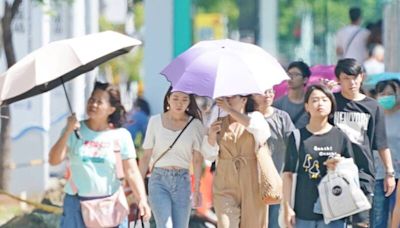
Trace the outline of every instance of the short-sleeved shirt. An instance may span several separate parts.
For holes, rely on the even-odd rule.
[[[395,177],[396,179],[400,178],[400,121],[400,110],[399,110],[392,114],[385,115],[386,130],[388,143],[391,154],[393,165],[395,172]],[[374,155],[376,171],[376,179],[381,180],[385,178],[385,170],[381,158],[380,160],[379,154],[375,152]]]
[[[199,119],[194,119],[185,130],[180,137],[171,150],[168,151],[155,165],[155,167],[175,166],[186,169],[189,169],[192,160],[193,150],[201,152],[201,146],[205,130],[202,123]],[[150,117],[143,146],[143,149],[152,149],[153,151],[152,160],[154,161],[170,147],[181,131],[182,130],[175,131],[168,129],[163,126],[161,113]]]
[[[265,118],[270,128],[271,134],[267,141],[267,142],[272,154],[272,158],[276,167],[278,171],[282,171],[284,161],[284,157],[289,136],[295,128],[291,120],[289,114],[284,111],[274,108],[274,113],[270,116]]]
[[[318,185],[327,172],[327,168],[323,163],[330,157],[339,154],[343,157],[352,157],[353,155],[351,143],[345,134],[339,129],[333,126],[332,129],[326,133],[318,135],[315,135],[305,128],[299,129],[301,141],[299,151],[297,151],[294,135],[290,135],[285,158],[284,172],[288,172],[297,173],[297,177],[294,209],[298,218],[305,220],[319,220],[324,219],[322,215],[313,213],[314,205],[318,198]],[[298,169],[296,170],[297,161],[298,163]]]
[[[309,117],[304,108],[304,103],[294,103],[290,101],[287,95],[286,95],[282,97],[275,101],[274,100],[273,106],[288,113],[291,119],[295,126],[299,129],[304,127],[308,124],[309,120]]]
[[[335,95],[337,106],[334,117],[334,124],[342,130],[348,137],[351,140],[354,153],[355,162],[358,167],[360,176],[360,181],[373,184],[375,176],[374,160],[372,152],[374,150],[379,150],[388,148],[383,110],[374,99],[367,97],[359,101],[348,100],[340,93],[335,93]]]
[[[132,141],[130,133],[126,129],[121,128],[103,131],[94,131],[88,128],[84,121],[80,121],[81,126],[80,129],[81,139],[79,139],[73,134],[70,135],[67,142],[69,163],[72,175],[72,179],[78,190],[79,196],[91,197],[112,195],[119,187],[120,183],[116,174],[116,162],[115,151],[119,146],[122,160],[136,158],[135,148]],[[72,195],[75,193],[68,182],[65,188],[65,192]]]

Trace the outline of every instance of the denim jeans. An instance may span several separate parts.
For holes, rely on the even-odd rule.
[[[154,168],[149,181],[149,200],[156,223],[157,228],[164,228],[168,227],[184,228],[188,227],[191,207],[191,185],[189,173],[187,169],[171,170],[159,168]]]
[[[278,204],[276,205],[269,205],[269,209],[268,215],[269,213],[268,220],[268,228],[280,228],[278,221],[280,205]]]
[[[297,218],[296,219],[296,223],[295,227],[298,228],[346,228],[346,224],[345,220],[338,220],[330,222],[329,224],[325,224],[323,220],[304,220]]]
[[[76,228],[86,228],[82,216],[80,202],[79,197],[75,195],[72,195],[66,194],[64,199],[63,206],[63,213],[61,217],[60,226],[62,228],[69,228],[73,227]],[[126,219],[117,227],[120,228],[128,228],[128,218],[124,218]]]
[[[389,214],[393,211],[394,206],[396,199],[396,188],[394,191],[389,197],[385,197],[384,186],[384,180],[376,180],[374,192],[373,207],[372,211],[373,215],[371,221],[373,225],[371,226],[378,228],[382,227],[386,228],[388,225]]]

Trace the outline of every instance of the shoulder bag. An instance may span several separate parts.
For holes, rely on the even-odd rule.
[[[271,156],[270,151],[267,144],[263,144],[258,150],[256,154],[257,159],[259,167],[259,184],[261,196],[263,202],[268,205],[279,204],[282,198],[282,180],[275,166]]]

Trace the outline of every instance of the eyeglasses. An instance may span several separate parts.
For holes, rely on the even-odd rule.
[[[290,78],[299,77],[299,76],[301,77],[304,76],[300,73],[296,73],[298,72],[293,73],[287,72],[287,74]]]
[[[276,92],[272,89],[268,89],[263,93],[266,95],[274,95],[275,93]]]

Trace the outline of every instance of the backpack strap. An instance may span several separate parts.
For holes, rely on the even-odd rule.
[[[295,142],[296,146],[296,150],[297,150],[298,157],[295,170],[297,171],[295,172],[297,172],[299,165],[299,153],[301,138],[300,131],[299,129],[295,129],[293,132]]]
[[[114,151],[116,166],[116,175],[118,179],[122,181],[124,178],[125,177],[123,167],[122,161],[120,148],[120,144],[118,139],[115,139],[114,142]]]
[[[290,204],[292,208],[294,208],[295,202],[296,191],[297,179],[297,174],[299,165],[299,161],[300,157],[299,156],[299,152],[301,140],[301,136],[300,131],[299,129],[295,129],[293,132],[293,134],[296,146],[296,152],[298,156],[297,163],[296,161],[295,173],[293,177],[292,184],[291,196],[291,200]]]
[[[304,105],[301,110],[294,116],[292,120],[293,124],[297,124],[296,123],[303,115],[305,111]]]
[[[70,161],[68,160],[67,159],[67,163],[66,167],[67,165],[68,181],[69,183],[72,191],[74,194],[78,194],[78,189],[74,182],[72,178],[72,170],[70,165]]]
[[[362,29],[363,28],[359,28],[353,35],[349,41],[346,46],[346,49],[344,50],[343,57],[347,54],[348,50],[354,39],[359,33]]]

